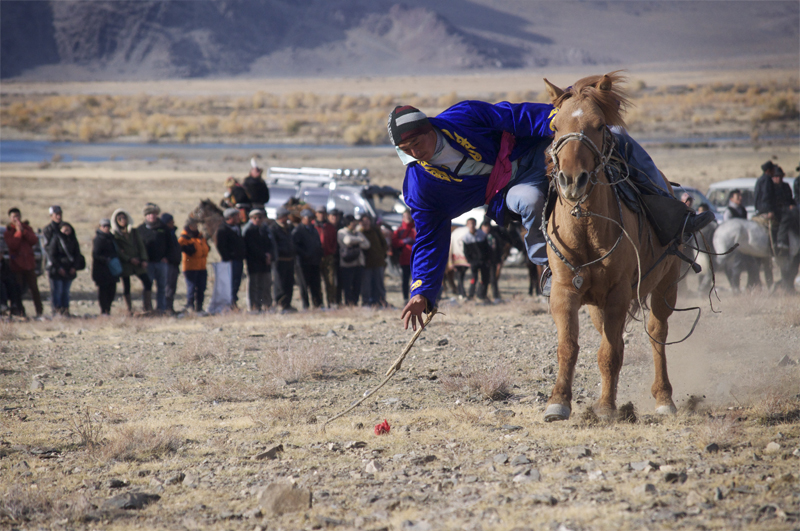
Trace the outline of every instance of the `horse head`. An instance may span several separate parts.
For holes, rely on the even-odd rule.
[[[630,104],[626,93],[617,86],[626,79],[615,71],[606,75],[583,78],[567,89],[561,89],[544,79],[547,91],[552,103],[558,110],[551,122],[554,138],[550,152],[551,160],[550,172],[564,198],[571,201],[579,201],[585,198],[591,190],[590,186],[607,161],[610,154],[612,137],[608,127],[614,125],[624,126],[621,111]]]

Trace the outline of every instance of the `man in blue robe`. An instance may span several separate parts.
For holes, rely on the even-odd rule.
[[[412,253],[410,298],[402,313],[406,329],[410,321],[414,330],[422,314],[434,307],[441,288],[450,246],[451,219],[485,204],[488,216],[502,225],[509,214],[519,216],[527,232],[525,242],[529,259],[536,265],[547,265],[546,243],[540,228],[542,211],[548,186],[544,153],[554,136],[549,123],[558,110],[549,104],[503,102],[495,104],[477,101],[462,101],[432,119],[412,106],[398,106],[389,115],[389,136],[406,168],[403,193],[417,228],[417,237]],[[633,172],[638,188],[644,193],[671,197],[660,173],[647,153],[624,132],[614,131],[619,146],[626,146],[625,158],[641,172]],[[687,223],[687,233],[700,229],[706,217]],[[543,292],[549,296],[549,278]]]

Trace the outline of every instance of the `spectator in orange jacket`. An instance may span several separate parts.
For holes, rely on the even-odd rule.
[[[199,313],[203,312],[204,295],[207,283],[207,271],[206,267],[209,250],[209,246],[205,238],[198,230],[196,221],[189,218],[178,240],[183,256],[183,270],[187,288],[187,302],[184,311],[193,310]]]
[[[413,245],[416,239],[416,231],[413,219],[409,210],[403,213],[401,226],[394,232],[392,239],[392,249],[399,252],[398,262],[402,270],[402,286],[404,301],[408,302],[409,296],[409,290],[411,274],[410,264]]]
[[[33,248],[38,242],[38,237],[28,223],[21,220],[21,212],[17,207],[9,209],[8,214],[11,221],[4,234],[4,239],[8,248],[10,257],[10,270],[15,275],[20,291],[25,284],[29,287],[34,304],[37,318],[42,316],[43,308],[37,282],[35,257]]]

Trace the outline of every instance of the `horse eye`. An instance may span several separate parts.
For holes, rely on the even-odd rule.
[[[603,128],[604,130],[605,125],[602,125],[597,128],[598,132],[602,132]]]

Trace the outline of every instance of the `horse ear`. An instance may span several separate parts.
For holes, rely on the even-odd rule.
[[[596,88],[600,90],[606,91],[611,90],[613,84],[611,79],[608,75],[604,75],[602,79],[597,83]]]
[[[543,78],[546,88],[548,94],[553,105],[564,93],[564,91],[551,83],[545,78]]]

